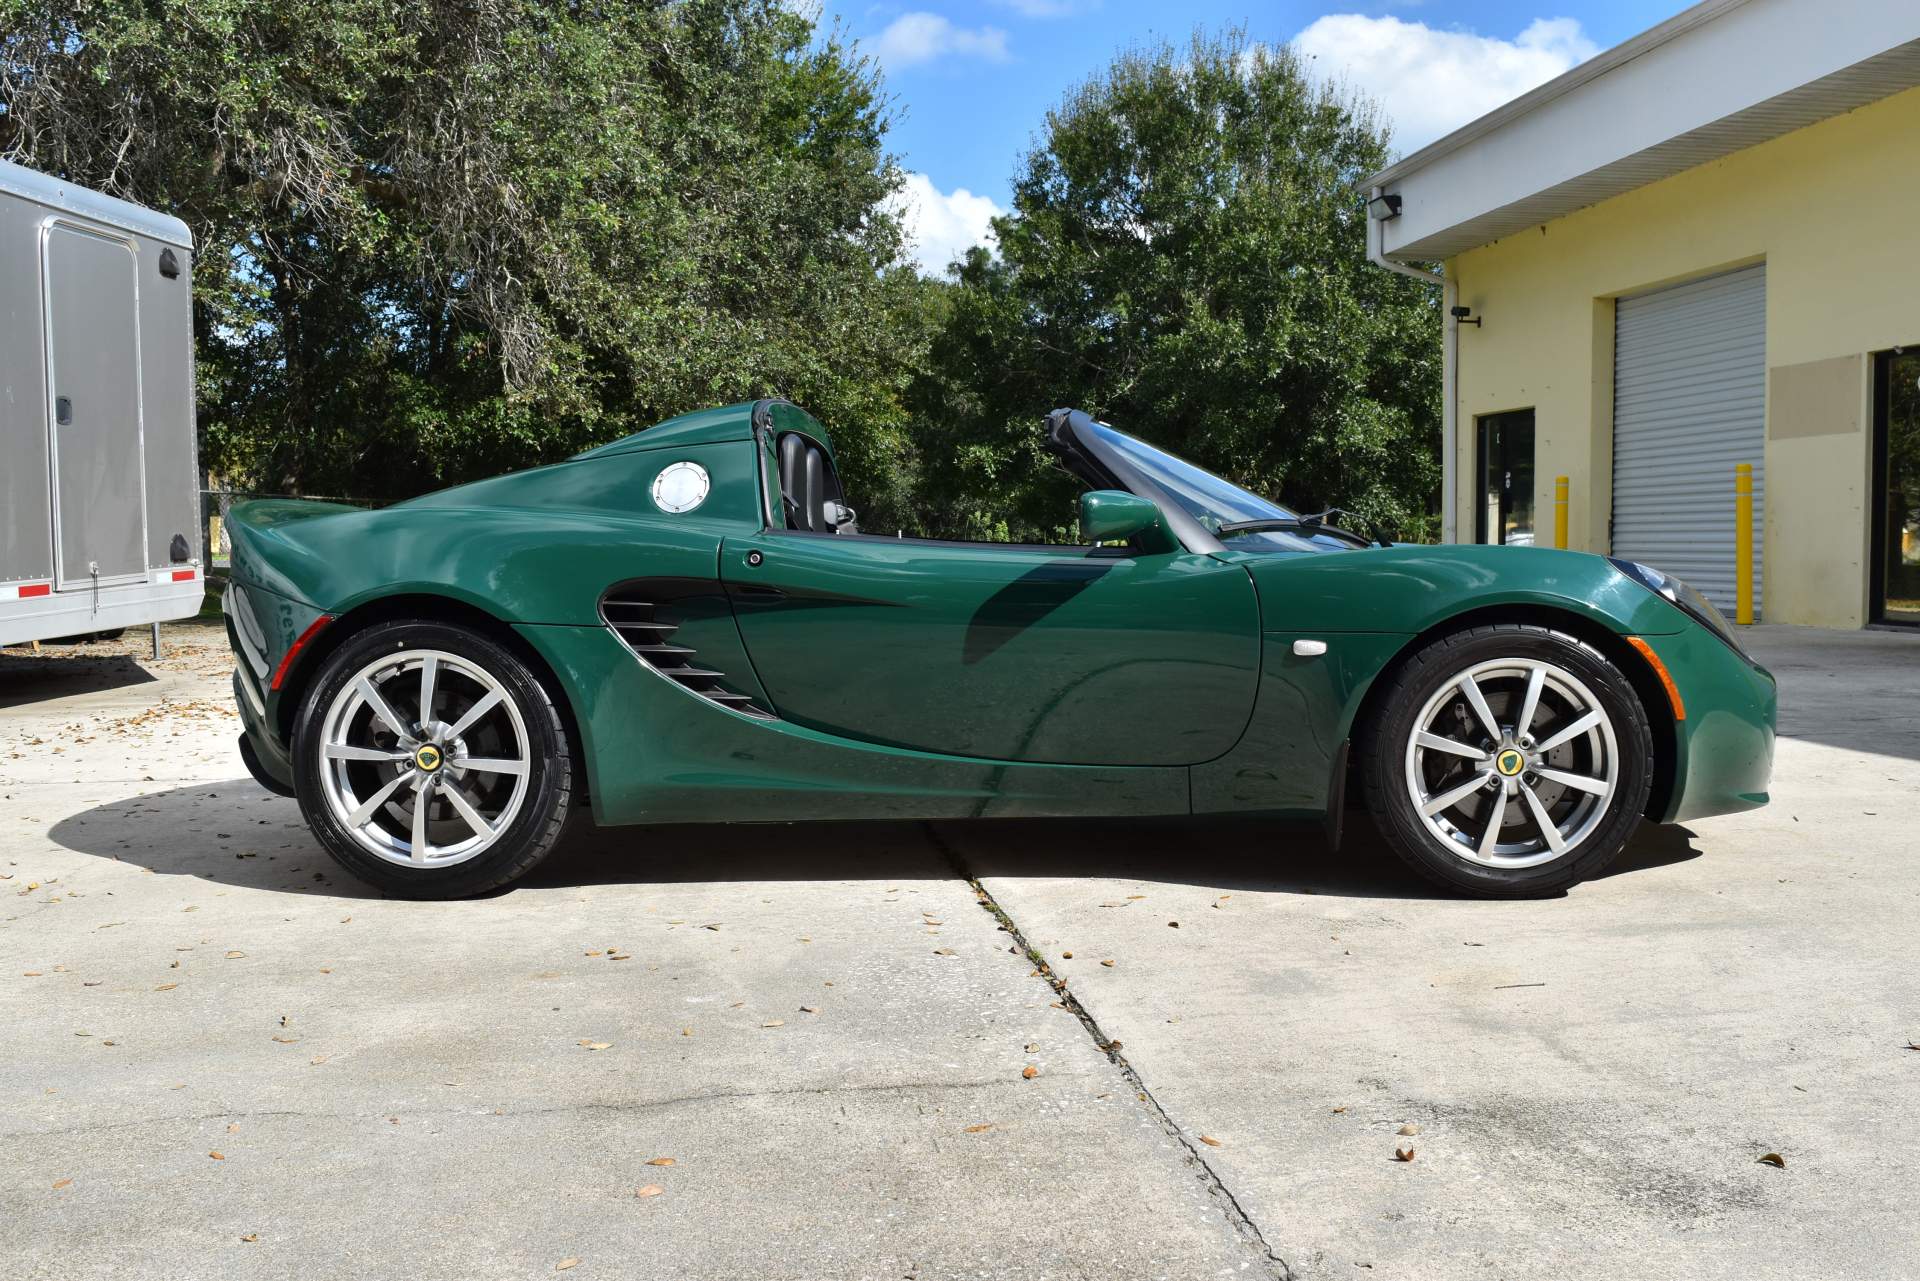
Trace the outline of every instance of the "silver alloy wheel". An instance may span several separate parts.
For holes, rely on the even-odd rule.
[[[319,777],[329,810],[361,846],[382,859],[408,867],[445,867],[469,861],[493,845],[512,822],[525,800],[530,772],[530,739],[520,710],[506,686],[472,661],[442,650],[411,649],[384,656],[363,667],[334,697],[321,728]]]
[[[1619,781],[1619,751],[1612,720],[1588,687],[1566,669],[1547,661],[1514,657],[1482,661],[1459,673],[1425,703],[1406,746],[1405,770],[1408,793],[1425,826],[1464,860],[1497,869],[1527,868],[1566,856],[1587,839],[1603,820]]]

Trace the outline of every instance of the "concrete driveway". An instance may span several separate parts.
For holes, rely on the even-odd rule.
[[[1920,999],[1912,945],[1920,902],[1920,637],[1758,629],[1752,645],[1783,679],[1776,804],[1755,814],[1644,832],[1610,875],[1550,902],[1483,904],[1436,897],[1364,832],[1336,857],[1311,836],[1249,824],[963,824],[589,831],[515,891],[463,905],[386,902],[334,871],[285,802],[243,778],[217,632],[176,628],[166,659],[0,657],[0,1277],[162,1277],[1198,1278],[1209,1277],[1904,1277],[1920,1247],[1908,1122],[1920,1083]]]

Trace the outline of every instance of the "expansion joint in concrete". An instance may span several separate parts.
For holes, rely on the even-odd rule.
[[[930,823],[924,825],[929,841],[974,891],[978,904],[998,921],[1020,951],[1032,961],[1040,978],[1054,990],[1061,1005],[1077,1019],[1096,1047],[1113,1064],[1166,1135],[1183,1149],[1187,1160],[1238,1236],[1257,1256],[1272,1281],[1297,1281],[1294,1269],[1275,1252],[1208,1158],[1204,1149],[1169,1116],[1140,1075],[1123,1054],[1121,1044],[1105,1034],[1094,1017],[1077,998],[1066,981],[1054,974],[1042,955],[1029,943],[1021,928],[972,871],[963,854]]]

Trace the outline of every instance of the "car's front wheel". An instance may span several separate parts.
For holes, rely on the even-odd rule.
[[[1512,624],[1472,628],[1431,642],[1398,669],[1377,705],[1381,710],[1362,749],[1367,801],[1390,845],[1419,872],[1444,885],[1487,897],[1525,897],[1553,893],[1601,871],[1622,849],[1641,819],[1651,782],[1652,737],[1645,712],[1629,680],[1600,651],[1572,636],[1537,626]]]
[[[394,895],[423,898],[459,898],[484,892],[518,879],[551,851],[565,823],[572,789],[572,762],[560,717],[542,684],[515,653],[479,631],[427,620],[380,623],[351,639],[330,656],[302,702],[293,742],[296,789],[303,815],[330,855],[356,876]]]

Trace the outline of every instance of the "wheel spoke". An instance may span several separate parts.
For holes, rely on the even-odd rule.
[[[1421,806],[1423,814],[1430,817],[1450,807],[1484,785],[1487,779],[1493,776],[1491,771],[1482,771],[1477,773],[1469,780],[1443,793],[1425,798]]]
[[[355,687],[367,705],[380,720],[384,721],[395,735],[404,740],[410,739],[412,734],[381,694],[370,679],[362,676]]]
[[[442,791],[454,809],[477,835],[490,836],[494,834],[494,828],[467,799],[459,789],[450,782],[442,783]]]
[[[1532,719],[1536,711],[1545,676],[1545,669],[1537,666],[1531,670],[1519,715],[1514,726],[1514,735],[1518,738],[1523,738],[1529,734]]]
[[[1549,768],[1541,767],[1534,771],[1543,779],[1580,791],[1599,796],[1606,796],[1610,789],[1606,780]]]
[[[422,775],[415,789],[414,808],[412,820],[410,856],[415,863],[425,861],[431,851],[427,839],[427,821],[434,784],[434,775]]]
[[[459,738],[475,723],[502,701],[502,695],[497,691],[490,690],[471,706],[467,711],[447,732],[446,738]]]
[[[454,767],[464,770],[522,776],[527,773],[528,766],[525,760],[464,757],[451,762]]]
[[[1519,784],[1519,790],[1534,821],[1545,841],[1555,855],[1565,854],[1568,847],[1560,831],[1533,790],[1524,781]]]
[[[397,762],[409,760],[410,752],[330,743],[323,748],[323,754],[327,759],[337,760],[383,762]]]
[[[1425,749],[1448,753],[1463,757],[1473,761],[1484,762],[1491,759],[1491,753],[1472,745],[1421,730],[1416,737],[1416,745]]]
[[[1558,731],[1550,738],[1538,744],[1533,750],[1538,754],[1543,755],[1600,724],[1603,719],[1603,713],[1598,709],[1593,709]]]
[[[423,659],[421,669],[420,700],[420,720],[423,726],[433,721],[432,713],[439,662],[438,658],[430,655]]]
[[[348,825],[356,828],[365,824],[378,810],[401,786],[409,781],[410,773],[402,773],[397,775],[378,790],[348,816]]]
[[[1507,795],[1504,785],[1496,793],[1487,823],[1476,850],[1482,859],[1492,857],[1503,824],[1507,805]]]
[[[1497,743],[1503,735],[1481,690],[1471,674],[1464,674],[1458,681],[1459,688],[1492,739]]]

